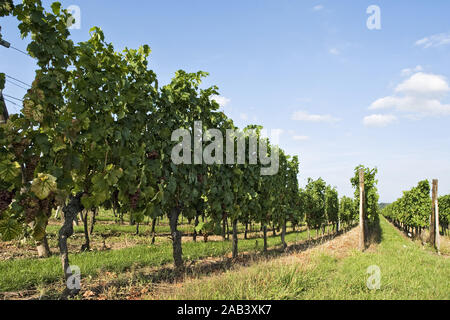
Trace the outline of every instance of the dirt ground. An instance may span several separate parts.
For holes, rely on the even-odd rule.
[[[240,263],[236,264],[232,269],[240,270],[254,263],[261,262],[275,263],[278,265],[290,265],[295,264],[298,268],[307,269],[312,257],[318,254],[323,253],[339,258],[343,258],[350,254],[354,250],[358,248],[358,241],[359,233],[357,227],[345,234],[335,237],[328,241],[320,241],[314,245],[306,246],[302,249],[298,250],[294,247],[290,248],[287,253],[273,260],[273,256],[260,259],[252,259],[250,264]],[[172,283],[162,282],[156,285],[150,290],[143,290],[149,292],[142,296],[143,299],[162,300],[169,298],[187,282],[201,281],[201,278],[215,276],[220,277],[222,273],[216,273],[205,275],[194,275],[185,277],[182,281],[177,281]]]
[[[279,258],[285,256],[284,259],[305,259],[307,252],[330,246],[328,250],[337,250],[332,248],[344,247],[350,245],[340,238],[348,239],[348,235],[339,236],[330,235],[325,236],[292,244],[284,252],[279,248],[270,248],[266,254],[259,252],[242,252],[237,259],[231,259],[231,253],[225,256],[216,258],[209,258],[186,262],[186,269],[184,273],[178,274],[174,272],[172,264],[155,267],[145,267],[135,268],[119,274],[111,272],[106,272],[96,277],[83,279],[83,288],[78,298],[92,300],[128,300],[155,299],[169,290],[180,286],[186,281],[206,276],[219,275],[228,270],[236,268],[249,266],[257,262]],[[0,299],[22,299],[26,300],[47,299],[59,299],[62,283],[56,282],[38,290],[30,290],[19,292],[1,293]],[[352,229],[349,235],[355,233]]]

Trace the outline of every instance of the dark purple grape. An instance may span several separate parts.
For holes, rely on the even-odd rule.
[[[14,193],[6,190],[0,190],[0,212],[2,212],[6,210],[8,208],[12,201],[14,197]]]

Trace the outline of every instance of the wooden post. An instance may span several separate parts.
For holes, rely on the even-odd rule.
[[[435,232],[435,224],[436,226],[435,219],[436,214],[435,216],[436,207],[435,209],[436,204],[437,192],[437,184],[436,180],[433,180],[432,185],[432,210],[430,220],[430,236],[429,241],[430,243],[434,248],[435,244],[435,237],[436,239]]]
[[[439,221],[439,217],[438,194],[438,180],[434,178],[433,182],[432,191],[432,210],[430,226],[430,242],[432,246],[434,246],[439,252],[440,246]]]
[[[440,240],[439,221],[439,208],[438,199],[437,197],[435,204],[435,213],[436,229],[435,236],[436,234],[435,242],[435,246],[438,253],[440,253]]]
[[[364,169],[360,169],[359,174],[360,196],[360,230],[359,245],[359,249],[360,251],[364,251],[365,247],[365,212],[364,213],[365,205],[365,186],[364,181],[365,173]]]

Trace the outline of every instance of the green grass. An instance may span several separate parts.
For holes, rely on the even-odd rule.
[[[124,233],[132,235],[136,233],[136,226],[130,225],[129,222],[129,215],[124,215],[124,224],[115,223],[115,218],[111,211],[101,209],[99,213],[96,217],[97,223],[95,224],[94,233],[108,233],[112,232],[117,233]],[[158,220],[158,222],[155,227],[156,234],[166,234],[171,233],[168,218],[165,217]],[[190,234],[194,232],[193,220],[189,225],[187,219],[183,218],[178,226],[178,230],[186,234]],[[46,230],[47,234],[52,235],[57,235],[61,227],[61,221],[52,219],[56,224],[49,225]],[[144,223],[141,223],[139,227],[139,234],[151,234],[151,220],[145,219]],[[79,221],[79,225],[74,227],[74,233],[79,234],[85,233],[82,221]],[[241,234],[245,232],[245,225],[238,223],[238,233]],[[259,230],[260,226],[259,224],[253,224],[253,231]],[[292,228],[291,224],[288,222],[288,229]],[[229,225],[230,231],[231,233],[231,225]],[[251,231],[249,226],[249,232]]]
[[[136,226],[129,225],[109,224],[96,224],[94,228],[94,233],[113,233],[132,234],[132,235],[136,233]],[[170,226],[156,226],[154,231],[158,234],[165,234],[170,233]],[[48,235],[57,234],[61,227],[57,225],[49,225],[46,230]],[[151,234],[151,226],[143,225],[139,225],[139,234]],[[182,225],[177,228],[182,232],[185,233],[193,232],[193,227],[188,225]],[[74,226],[74,233],[79,234],[84,233],[84,228],[82,224],[78,226]]]
[[[104,271],[122,272],[134,266],[159,266],[172,262],[172,247],[171,242],[154,245],[140,245],[130,248],[111,251],[96,251],[70,255],[70,264],[80,266],[82,277],[94,276]],[[0,292],[23,290],[44,285],[56,281],[61,281],[62,273],[60,261],[58,256],[54,256],[47,259],[23,259],[4,261],[0,262]],[[231,241],[218,241],[214,242],[188,242],[183,244],[183,250],[184,258],[190,260],[212,257],[223,256],[231,251]],[[250,239],[248,240],[239,240],[239,251],[262,251],[263,239]],[[306,231],[298,233],[290,233],[286,235],[286,242],[295,242],[308,238]],[[280,237],[268,237],[268,246],[273,247],[281,244]]]
[[[187,300],[198,299],[258,299],[262,300],[299,299],[309,300],[320,299],[350,299],[354,300],[379,299],[442,299],[446,300],[450,299],[450,260],[446,257],[439,256],[402,237],[398,231],[383,218],[381,218],[382,240],[374,249],[364,253],[349,248],[349,254],[343,258],[335,258],[331,252],[313,254],[311,261],[307,263],[306,267],[300,267],[297,262],[288,263],[281,260],[259,263],[247,268],[240,268],[215,277],[194,280],[185,284],[183,288],[172,294],[167,298]],[[381,273],[381,285],[380,290],[368,290],[366,283],[368,279],[367,268],[373,265],[379,266]]]

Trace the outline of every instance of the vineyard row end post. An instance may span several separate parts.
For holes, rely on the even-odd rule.
[[[432,210],[430,228],[430,242],[433,247],[439,252],[440,248],[440,244],[439,221],[439,215],[438,192],[438,180],[434,178],[433,182],[432,191]]]

